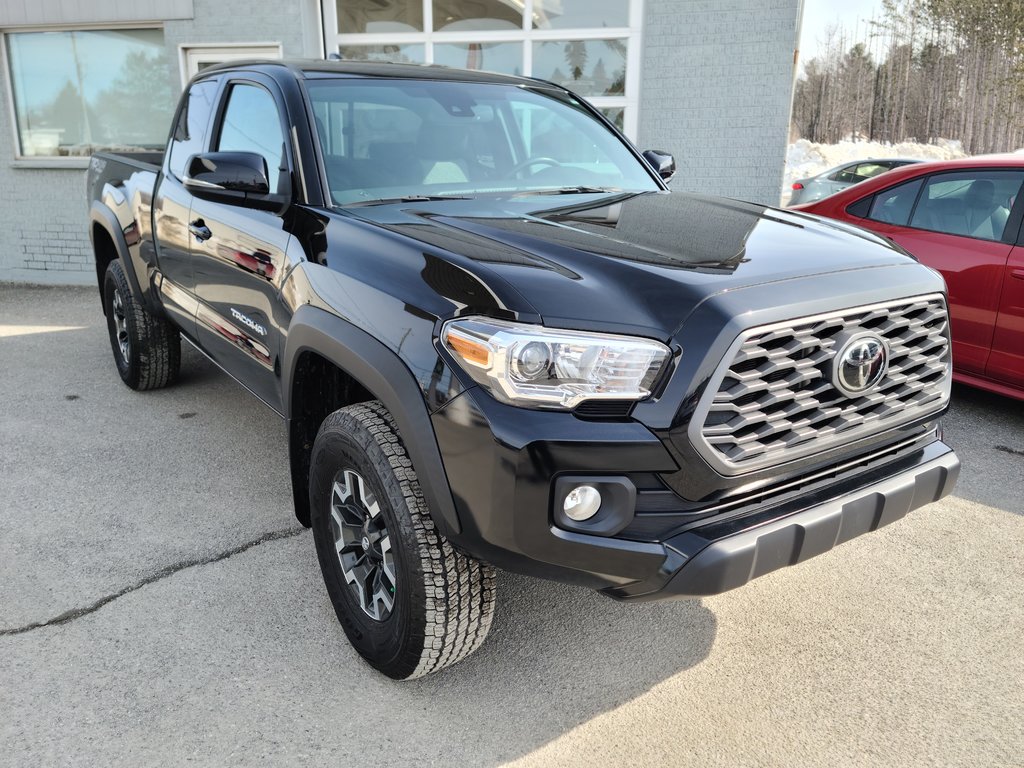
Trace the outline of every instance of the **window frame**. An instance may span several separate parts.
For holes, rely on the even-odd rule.
[[[867,211],[862,218],[877,223],[891,226],[909,228],[909,222],[913,216],[922,190],[927,182],[927,176],[919,176],[904,180],[896,184],[885,188],[866,197],[847,207],[847,210],[867,200]],[[907,224],[899,224],[871,217],[871,213],[879,196],[887,194],[894,190],[909,185],[917,185],[911,205],[907,215]]]
[[[642,63],[643,23],[644,0],[629,0],[628,25],[620,27],[569,27],[562,29],[534,30],[529,22],[533,15],[534,0],[523,0],[522,28],[502,30],[440,32],[433,29],[433,0],[422,0],[424,28],[422,32],[390,33],[339,33],[335,2],[328,0],[322,3],[322,22],[325,51],[337,53],[343,45],[424,45],[424,63],[434,63],[434,45],[449,43],[521,43],[523,47],[523,77],[537,77],[533,70],[533,44],[539,42],[620,40],[626,44],[626,74],[624,92],[621,96],[589,96],[577,94],[598,110],[624,108],[622,133],[632,140],[636,140],[639,120],[640,72]]]
[[[187,96],[190,90],[201,83],[212,82],[214,86],[214,92],[213,105],[207,116],[203,144],[199,153],[208,152],[215,118],[218,112],[224,89],[223,73],[211,73],[206,76],[197,77],[192,81],[186,83],[179,97],[179,102],[173,114],[169,129],[162,170],[164,177],[172,179],[180,185],[184,185],[182,180],[170,169],[172,140],[183,111],[187,109]]]
[[[314,116],[313,100],[309,91],[306,80],[300,80],[298,84],[301,92],[307,119],[319,184],[321,189],[322,206],[331,209],[343,209],[347,205],[335,203],[332,199],[323,148]],[[579,98],[580,107],[608,130],[611,134],[641,166],[662,193],[669,191],[668,184],[653,169],[633,142],[621,131],[611,121],[600,109],[585,99]],[[392,83],[406,81],[415,83],[416,79],[396,78],[383,78],[369,75],[351,78],[355,80],[369,82],[376,81]],[[563,94],[565,89],[560,86],[538,82],[528,87],[540,91],[556,91]],[[223,94],[227,92],[227,81],[222,86],[220,99],[226,103]],[[341,79],[348,79],[349,76],[336,75],[322,80]]]
[[[948,232],[911,225],[921,199],[931,180],[944,175],[974,173],[979,175],[989,172],[1013,172],[1024,174],[1024,167],[996,166],[970,167],[944,169],[907,178],[856,200],[843,208],[846,212],[869,199],[868,208],[869,212],[877,197],[900,185],[918,180],[922,181],[908,216],[908,224],[904,225],[893,224],[872,219],[867,216],[857,217],[863,220],[896,228],[937,234],[989,243],[1017,244],[1024,236],[1024,180],[1015,200],[1001,238],[997,239],[984,238]]]
[[[159,30],[164,37],[166,51],[166,30],[163,21],[155,21],[110,22],[83,24],[36,25],[11,27],[0,30],[0,66],[3,66],[7,88],[7,106],[13,140],[14,155],[9,164],[15,168],[57,168],[84,169],[89,167],[90,157],[80,157],[23,155],[22,150],[17,111],[14,92],[14,78],[11,65],[10,50],[7,40],[8,36],[26,33],[52,32],[150,30]],[[172,107],[172,115],[176,115],[178,111]]]
[[[216,104],[208,133],[205,152],[213,152],[219,145],[223,124],[223,119],[227,109],[233,87],[239,84],[244,84],[261,88],[269,94],[277,110],[283,139],[284,157],[287,167],[281,172],[289,177],[289,196],[294,201],[300,199],[300,184],[296,181],[296,159],[294,155],[293,144],[294,139],[287,105],[283,95],[274,80],[254,72],[229,73],[221,81]],[[275,190],[270,194],[278,194]]]
[[[200,42],[192,43],[182,43],[177,46],[182,89],[194,78],[201,74],[202,70],[190,72],[191,54],[198,52],[200,60],[204,58],[215,58],[216,64],[260,58],[269,58],[279,60],[283,58],[283,45],[278,41],[273,42],[235,42],[213,43]]]

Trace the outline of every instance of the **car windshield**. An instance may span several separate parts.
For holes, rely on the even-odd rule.
[[[497,84],[438,81],[349,79],[329,79],[306,81],[332,199],[337,206],[407,198],[517,194],[654,191],[660,189],[650,173],[620,139],[577,100],[554,89]]]

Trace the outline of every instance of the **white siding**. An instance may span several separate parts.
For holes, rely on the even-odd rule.
[[[800,0],[647,0],[642,59],[639,141],[642,148],[662,149],[675,154],[679,171],[671,188],[732,197],[778,205],[782,180],[790,114],[794,54],[797,44]]]

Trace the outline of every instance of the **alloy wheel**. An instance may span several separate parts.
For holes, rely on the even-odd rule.
[[[394,558],[385,519],[378,502],[361,475],[351,469],[343,469],[334,479],[330,503],[330,520],[339,562],[346,581],[366,615],[381,622],[389,616],[393,607],[396,588]]]
[[[130,342],[126,317],[124,302],[120,290],[115,288],[112,300],[112,310],[115,327],[117,343],[123,360],[127,363],[130,358]]]

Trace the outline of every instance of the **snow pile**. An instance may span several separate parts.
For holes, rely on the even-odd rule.
[[[922,144],[914,142],[904,142],[892,144],[869,141],[844,140],[836,144],[817,144],[802,138],[788,146],[782,195],[784,203],[788,199],[792,184],[795,180],[813,176],[840,164],[853,161],[896,157],[926,160],[948,160],[966,156],[960,141],[944,139],[938,139],[932,144]]]

